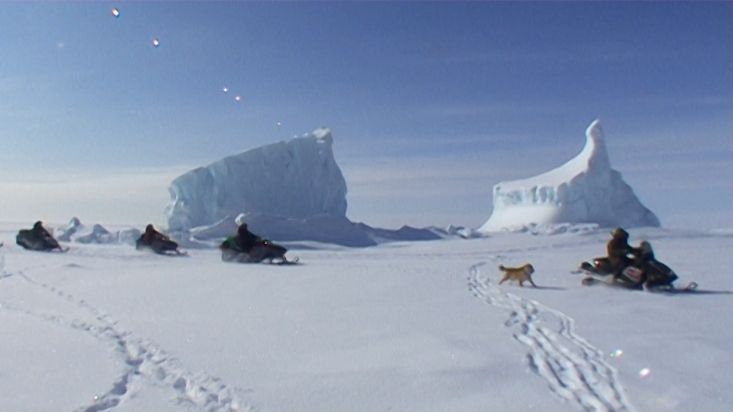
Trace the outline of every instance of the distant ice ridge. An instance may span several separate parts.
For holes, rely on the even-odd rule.
[[[570,234],[577,235],[591,235],[599,232],[600,229],[598,224],[592,223],[583,224],[583,223],[574,224],[570,223],[540,224],[531,223],[531,224],[515,227],[510,231],[520,233],[526,233],[538,236],[542,235],[547,236]]]
[[[60,241],[82,243],[88,244],[92,243],[97,244],[106,244],[121,243],[134,244],[137,239],[141,234],[140,230],[132,228],[125,229],[113,232],[98,224],[90,226],[83,224],[78,217],[73,217],[66,226],[54,230],[54,237]]]
[[[493,199],[494,209],[490,217],[478,231],[483,232],[523,229],[533,225],[542,225],[563,223],[578,224],[596,224],[602,227],[635,227],[646,226],[659,227],[660,223],[656,215],[644,206],[635,195],[632,188],[623,180],[619,172],[611,168],[602,130],[599,120],[594,120],[586,130],[586,145],[578,155],[561,166],[545,173],[526,179],[504,182],[495,185],[493,189]]]
[[[321,128],[297,138],[263,146],[215,161],[207,166],[194,169],[174,179],[169,188],[171,201],[166,209],[169,233],[186,246],[211,246],[210,240],[233,234],[237,226],[235,219],[241,215],[253,232],[270,239],[281,241],[315,241],[350,246],[370,246],[383,239],[398,240],[417,240],[436,239],[441,236],[427,229],[404,228],[397,231],[374,229],[366,225],[352,222],[346,217],[347,203],[346,198],[347,188],[345,180],[333,154],[333,138],[329,129]]]

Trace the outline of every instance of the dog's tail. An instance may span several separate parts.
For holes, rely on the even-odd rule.
[[[506,267],[502,265],[499,265],[498,269],[503,271],[506,270]]]

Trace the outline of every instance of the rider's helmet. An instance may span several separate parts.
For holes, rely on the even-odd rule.
[[[629,234],[623,229],[619,227],[616,227],[611,233],[614,238],[628,238]]]

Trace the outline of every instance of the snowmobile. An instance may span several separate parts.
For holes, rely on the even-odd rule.
[[[63,248],[52,236],[43,236],[39,237],[34,234],[32,230],[28,229],[21,229],[16,236],[16,243],[26,249],[36,251],[52,251],[57,249],[61,252],[65,252],[69,249]]]
[[[265,239],[261,239],[256,242],[248,252],[241,250],[236,244],[233,237],[230,237],[221,244],[220,248],[222,252],[222,261],[228,262],[247,263],[259,263],[265,261],[278,264],[292,264],[297,263],[298,259],[292,260],[288,260],[285,256],[287,249],[270,241]]]
[[[619,273],[614,274],[612,265],[607,257],[599,257],[594,259],[592,263],[588,262],[582,262],[578,271],[587,275],[580,283],[587,286],[600,283],[630,289],[656,291],[693,290],[697,287],[696,283],[692,282],[682,288],[674,287],[673,282],[679,278],[676,273],[668,266],[656,260],[649,260],[640,264],[632,263],[623,268]]]
[[[172,240],[166,239],[154,239],[151,243],[146,243],[141,236],[136,242],[136,250],[150,250],[158,254],[172,256],[186,256],[186,253],[178,250],[178,244]]]

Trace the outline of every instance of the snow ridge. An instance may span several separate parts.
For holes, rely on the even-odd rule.
[[[113,409],[148,384],[167,386],[175,393],[175,401],[180,405],[189,406],[210,412],[255,412],[254,408],[241,403],[236,394],[243,390],[227,386],[221,379],[200,372],[194,374],[180,367],[176,359],[151,341],[135,337],[131,332],[121,329],[113,318],[83,300],[79,300],[60,289],[48,284],[37,282],[22,271],[14,273],[29,284],[44,290],[91,316],[88,320],[74,318],[69,321],[61,316],[49,313],[39,313],[13,305],[5,304],[0,305],[2,309],[15,311],[56,324],[60,324],[90,335],[111,346],[124,365],[122,372],[106,392],[95,396],[89,404],[80,407],[74,412],[99,412]],[[6,273],[5,277],[13,276]]]
[[[634,408],[627,399],[615,369],[604,360],[604,353],[575,332],[574,320],[565,314],[533,300],[528,300],[521,297],[501,290],[498,286],[493,284],[488,276],[482,273],[480,269],[486,262],[473,265],[469,268],[468,287],[474,296],[491,305],[509,312],[509,319],[505,322],[505,326],[515,328],[514,338],[529,348],[527,359],[531,370],[546,380],[551,391],[561,398],[574,404],[584,411],[625,412],[632,412]]]

